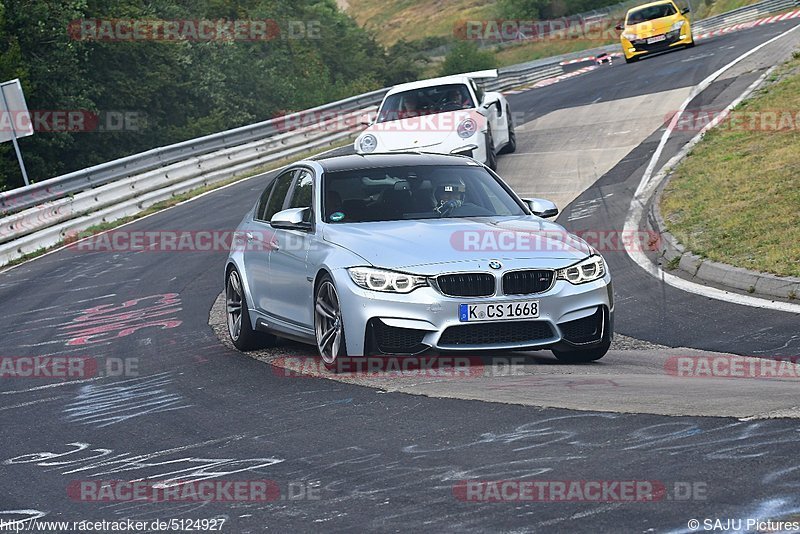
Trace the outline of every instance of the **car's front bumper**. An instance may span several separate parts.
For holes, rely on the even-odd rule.
[[[431,349],[439,351],[477,351],[552,348],[566,350],[593,347],[611,339],[613,332],[613,293],[610,275],[590,283],[575,285],[559,280],[546,292],[528,295],[500,295],[478,298],[445,296],[432,287],[420,288],[408,294],[386,293],[364,290],[354,284],[345,270],[337,270],[334,275],[342,307],[347,348],[350,355],[401,354],[415,354]],[[530,301],[539,300],[539,317],[535,319],[466,323],[459,321],[459,304],[467,303]]]
[[[665,34],[665,39],[656,43],[648,44],[646,39],[639,39],[631,41],[621,37],[621,42],[623,53],[627,59],[648,54],[663,52],[675,48],[691,44],[693,40],[691,30],[682,28]]]
[[[440,154],[450,155],[450,154],[467,156],[481,162],[486,162],[487,156],[485,132],[478,132],[467,139],[461,138],[456,135],[450,136],[444,142],[422,146],[411,144],[397,148],[386,149],[380,141],[377,149],[375,153],[384,152],[400,152],[417,151]],[[358,147],[358,141],[357,139],[354,146],[357,153],[361,153]]]

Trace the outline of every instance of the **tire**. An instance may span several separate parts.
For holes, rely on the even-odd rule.
[[[627,64],[629,64],[634,63],[638,61],[638,56],[634,56],[630,58],[625,57],[625,60]]]
[[[570,351],[562,351],[552,350],[555,357],[560,361],[566,363],[586,363],[599,360],[606,354],[609,349],[611,342],[610,340],[604,342],[599,346],[590,349]]]
[[[506,108],[506,112],[508,119],[508,132],[509,140],[507,144],[501,149],[500,154],[508,154],[516,152],[517,145],[514,127],[511,114],[508,108]]]
[[[688,44],[686,46],[687,49],[693,48],[695,45],[694,39],[692,38],[691,42]]]
[[[486,137],[486,146],[487,158],[485,164],[488,167],[492,170],[497,170],[497,154],[494,147],[493,138],[491,130],[491,127],[488,127]]]
[[[326,274],[321,277],[315,292],[314,305],[314,325],[315,337],[319,354],[326,368],[333,371],[337,371],[337,359],[347,356],[345,335],[340,304],[335,286],[330,275]]]
[[[242,351],[248,351],[273,345],[278,341],[275,336],[253,330],[251,323],[245,294],[240,275],[236,268],[231,268],[227,276],[225,285],[226,301],[226,321],[228,328],[229,337],[236,348]]]

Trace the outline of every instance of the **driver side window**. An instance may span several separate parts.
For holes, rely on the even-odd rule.
[[[297,172],[296,179],[287,208],[312,208],[307,211],[304,217],[304,222],[312,222],[313,218],[313,174],[309,170],[302,169]]]
[[[475,94],[477,100],[476,107],[482,105],[484,98],[484,93],[482,89],[476,84],[474,80],[470,80],[470,83]]]

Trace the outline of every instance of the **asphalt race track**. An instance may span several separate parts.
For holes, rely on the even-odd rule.
[[[800,316],[730,304],[679,291],[648,276],[622,252],[604,252],[615,278],[617,345],[600,363],[582,366],[559,365],[546,353],[528,355],[520,375],[482,381],[479,388],[466,380],[412,385],[368,384],[287,375],[279,368],[231,349],[218,338],[211,310],[221,290],[226,252],[87,251],[64,248],[0,274],[2,353],[3,357],[84,357],[89,370],[71,379],[19,378],[0,380],[0,481],[0,521],[40,517],[39,521],[225,519],[224,532],[295,531],[345,531],[688,532],[690,519],[742,520],[742,532],[747,519],[796,520],[800,515],[800,473],[797,381],[787,380],[718,380],[701,384],[668,376],[664,362],[673,355],[714,353],[753,356],[800,356]],[[513,109],[532,123],[569,108],[619,102],[620,112],[631,99],[668,92],[676,96],[745,52],[792,27],[781,22],[709,39],[693,48],[628,65],[618,62],[543,88],[508,97]],[[642,139],[616,144],[615,159],[594,162],[609,169],[586,179],[558,220],[571,229],[621,229],[633,194],[663,131],[632,128]],[[472,502],[463,497],[463,480],[635,481],[664,489],[656,499],[585,499],[536,502]],[[225,501],[102,501],[75,490],[85,482],[145,480],[156,481],[270,481],[273,498]],[[125,226],[126,231],[232,231],[273,173],[244,181]],[[714,83],[691,107],[721,110],[791,47],[780,40]],[[553,157],[535,176],[520,174],[520,167],[536,168],[542,140],[520,122],[520,155],[500,157],[500,171],[516,189],[532,193],[549,188],[548,174],[570,156]],[[591,135],[595,125],[549,122],[567,138]],[[687,132],[668,143],[660,161],[668,160],[692,134]],[[303,348],[287,342],[282,354],[303,354]],[[610,143],[621,138],[614,128],[602,131]]]

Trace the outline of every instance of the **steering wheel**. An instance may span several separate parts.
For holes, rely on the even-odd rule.
[[[457,111],[463,109],[463,106],[457,102],[449,101],[443,104],[440,109],[444,112],[453,111]]]

